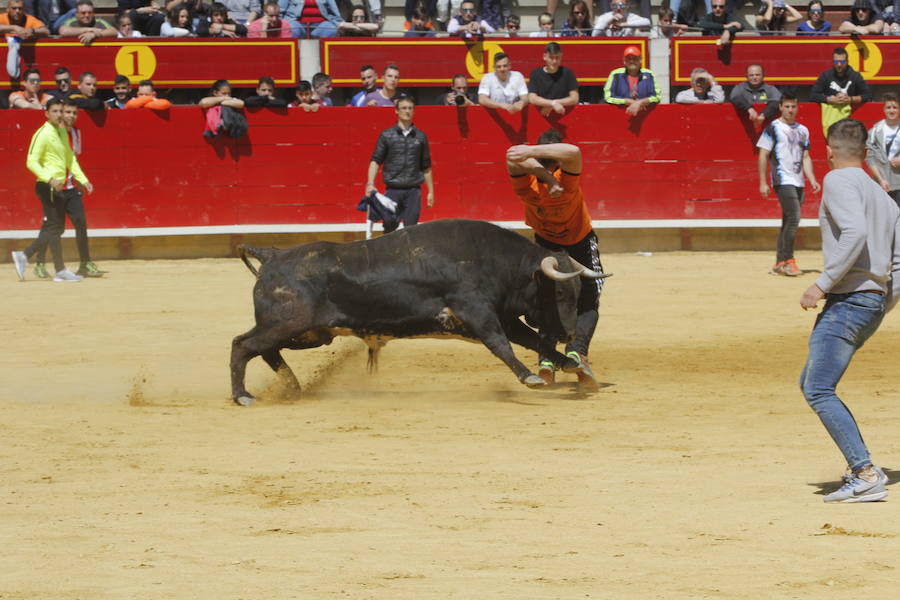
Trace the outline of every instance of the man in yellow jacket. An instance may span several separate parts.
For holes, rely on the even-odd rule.
[[[66,195],[60,194],[65,188],[67,179],[70,175],[90,194],[94,189],[82,171],[69,143],[67,131],[63,125],[63,100],[54,98],[47,102],[45,114],[48,120],[32,136],[25,165],[37,178],[35,189],[43,208],[43,223],[37,239],[23,251],[12,251],[12,258],[19,279],[24,282],[28,259],[40,250],[49,246],[53,258],[56,273],[53,282],[79,282],[83,279],[66,268],[62,258],[61,237],[65,227],[66,205]]]

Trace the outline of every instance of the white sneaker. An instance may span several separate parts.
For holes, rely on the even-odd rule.
[[[77,282],[82,281],[83,277],[72,273],[69,269],[64,269],[57,272],[53,279],[54,282]]]
[[[23,251],[12,251],[11,255],[18,277],[20,281],[25,281],[25,274],[27,267],[28,260]]]

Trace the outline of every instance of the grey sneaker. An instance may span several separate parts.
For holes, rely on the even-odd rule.
[[[28,261],[23,251],[12,251],[11,255],[13,263],[20,281],[25,281],[25,274]]]
[[[577,374],[579,385],[592,389],[600,388],[586,356],[574,351],[566,352],[566,356],[578,364],[576,368],[563,369],[568,372],[573,372]]]
[[[846,475],[843,478],[844,483],[839,489],[825,496],[824,503],[838,503],[869,502],[883,500],[887,495],[886,485],[889,480],[881,468],[876,466],[874,468],[877,478],[873,483],[863,479],[856,474]]]
[[[77,282],[82,281],[83,277],[80,276],[73,273],[68,269],[64,269],[57,272],[53,279],[54,282]]]

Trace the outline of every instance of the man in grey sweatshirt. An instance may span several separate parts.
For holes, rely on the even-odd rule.
[[[887,496],[887,478],[882,469],[874,465],[853,416],[834,391],[854,354],[877,329],[886,313],[900,297],[900,210],[890,197],[862,168],[866,153],[867,130],[864,124],[858,120],[844,119],[833,124],[828,130],[827,155],[833,170],[825,176],[823,196],[819,212],[824,260],[823,273],[801,296],[800,303],[803,309],[815,308],[819,300],[826,299],[825,307],[818,316],[809,340],[809,355],[799,382],[804,396],[819,417],[846,459],[849,469],[840,488],[824,497],[825,502],[864,502],[881,500]]]

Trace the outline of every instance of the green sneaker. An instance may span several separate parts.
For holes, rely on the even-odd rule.
[[[87,262],[81,264],[76,274],[85,277],[102,277],[107,271],[100,270],[93,262]]]
[[[544,380],[547,385],[552,385],[555,380],[555,364],[551,361],[542,360],[539,364],[538,377]]]
[[[50,275],[46,269],[45,263],[41,262],[37,262],[34,267],[33,272],[35,276],[41,279],[49,279]]]

